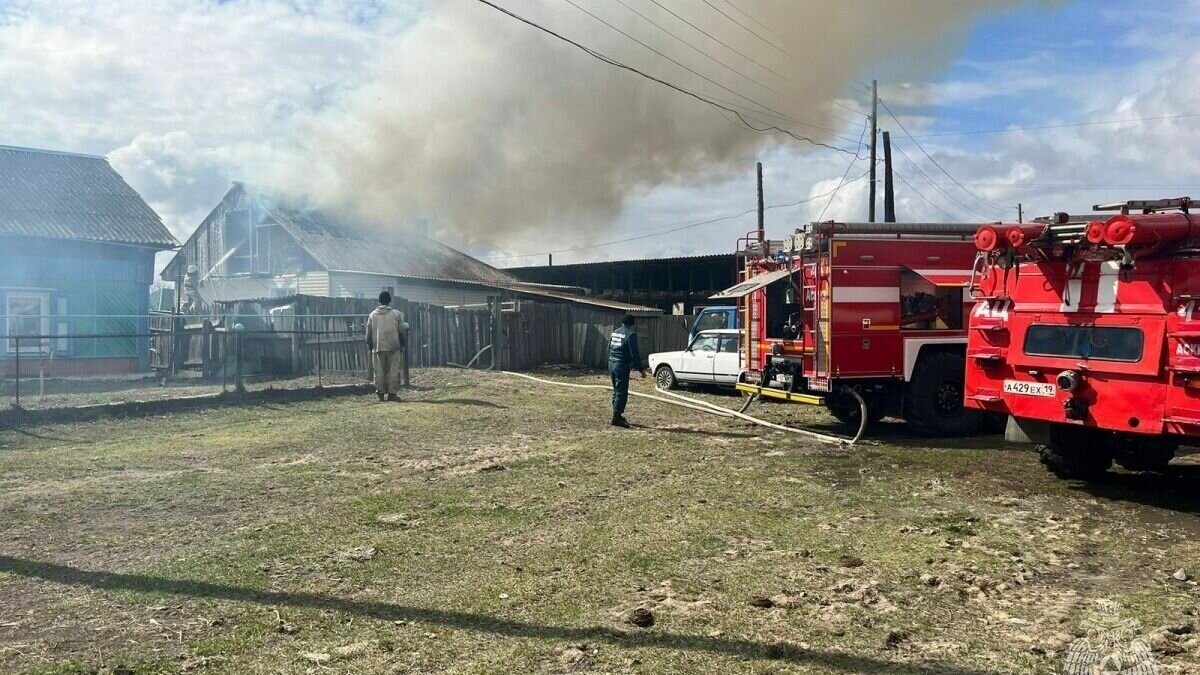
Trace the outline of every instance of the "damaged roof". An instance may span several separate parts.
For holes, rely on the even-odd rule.
[[[5,146],[0,146],[0,236],[17,236],[127,244],[159,249],[175,248],[179,244],[165,226],[159,216],[113,168],[105,157]]]
[[[398,236],[364,227],[356,227],[337,220],[319,211],[290,209],[277,206],[269,210],[269,215],[294,237],[301,246],[324,268],[331,271],[363,272],[398,276],[505,283],[516,281],[513,277],[466,254],[424,236],[413,234]]]

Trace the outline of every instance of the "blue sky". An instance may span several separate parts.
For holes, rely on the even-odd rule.
[[[817,217],[851,220],[865,218],[865,180],[838,188],[842,174],[855,179],[867,166],[840,153],[746,130],[709,107],[604,64],[470,0],[394,3],[371,0],[109,0],[0,0],[0,143],[104,154],[182,239],[192,231],[233,180],[257,181],[390,224],[426,218],[445,241],[501,265],[543,263],[545,251],[565,249],[555,261],[678,255],[729,250],[754,221],[753,215],[686,227],[754,207],[754,161],[766,165],[769,230],[776,236]],[[721,84],[773,104],[796,120],[837,128],[836,138],[803,126],[795,130],[853,150],[862,120],[846,109],[870,105],[858,80],[880,79],[882,96],[922,149],[881,109],[881,126],[894,134],[899,217],[909,220],[987,220],[1013,217],[1018,200],[1033,215],[1119,199],[1200,193],[1200,158],[1190,143],[1200,124],[1200,96],[1191,76],[1199,70],[1200,1],[1131,2],[1112,0],[989,0],[985,3],[736,0],[785,35],[792,60],[688,0],[661,2],[786,76],[779,81],[642,0],[625,0],[708,53],[690,50],[609,0],[577,0],[579,5]],[[506,0],[506,6],[648,72],[715,97],[733,98],[558,0]],[[960,134],[965,131],[1144,118],[1171,119],[990,134]],[[773,85],[782,98],[770,99],[760,84]]]
[[[1054,90],[1075,75],[1086,75],[1100,70],[1127,67],[1148,56],[1144,48],[1135,46],[1119,49],[1111,47],[1122,42],[1127,28],[1122,22],[1129,3],[1118,0],[1078,0],[1053,8],[1026,5],[1012,11],[987,14],[978,23],[960,56],[942,79],[943,82],[996,82],[996,71],[1025,77],[1028,88],[1004,95],[1004,89],[997,87],[995,96],[964,103],[935,101],[919,112],[936,118],[928,132],[949,132],[1043,124],[1055,120],[1074,120],[1071,97]],[[987,142],[987,136],[964,137],[962,143]],[[879,77],[887,79],[887,63],[880,63]],[[1046,78],[1044,83],[1032,82],[1037,77]]]

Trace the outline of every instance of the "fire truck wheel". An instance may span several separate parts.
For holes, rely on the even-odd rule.
[[[1067,479],[1093,480],[1099,478],[1107,472],[1113,461],[1112,443],[1107,433],[1093,428],[1055,425],[1050,432],[1050,444],[1037,446],[1042,463],[1060,478]]]
[[[917,433],[928,436],[965,436],[977,431],[981,420],[978,412],[963,406],[965,362],[963,355],[951,352],[935,352],[921,356],[908,387],[904,405],[904,416],[907,423]]]
[[[673,390],[677,388],[678,382],[676,377],[671,367],[667,365],[661,365],[655,372],[655,380],[658,388],[666,390]]]
[[[1124,468],[1131,471],[1141,471],[1162,472],[1166,470],[1178,447],[1178,441],[1172,438],[1123,436],[1114,437],[1113,442],[1115,461]]]

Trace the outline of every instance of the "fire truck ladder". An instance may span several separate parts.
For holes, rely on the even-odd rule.
[[[1189,197],[1181,197],[1177,198],[1152,200],[1134,200],[1105,204],[1097,204],[1093,206],[1093,211],[1104,212],[1118,211],[1125,215],[1139,211],[1144,214],[1178,210],[1187,213],[1190,208],[1200,205]]]
[[[810,332],[812,339],[806,341],[813,346],[813,373],[808,379],[808,388],[817,391],[831,391],[831,344],[829,339],[831,326],[832,302],[832,281],[833,237],[830,232],[817,237],[817,243],[812,286],[804,288],[805,303],[809,297],[813,298],[813,325]]]

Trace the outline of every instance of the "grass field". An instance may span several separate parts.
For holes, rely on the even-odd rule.
[[[632,431],[609,428],[603,392],[558,388],[490,373],[433,370],[414,373],[417,386],[401,404],[381,404],[366,396],[212,409],[154,417],[0,430],[0,671],[44,673],[564,673],[1059,673],[1066,649],[1102,600],[1114,600],[1152,646],[1161,672],[1200,673],[1195,575],[1200,577],[1200,466],[1184,456],[1167,477],[1119,473],[1098,486],[1061,482],[1047,475],[1027,448],[1003,447],[997,436],[938,442],[906,436],[900,424],[885,424],[872,443],[848,449],[640,399],[631,404]],[[773,421],[822,426],[830,423],[821,413],[797,406],[761,405],[751,411]],[[549,377],[602,384],[603,376],[558,372]],[[696,394],[729,406],[736,398]]]

